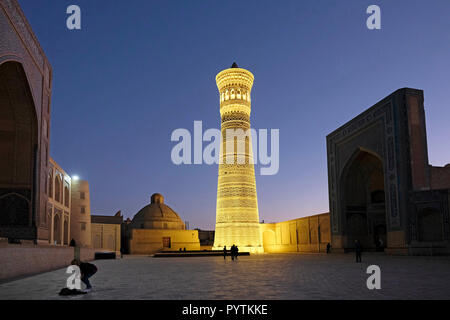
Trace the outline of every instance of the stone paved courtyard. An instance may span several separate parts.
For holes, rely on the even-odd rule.
[[[88,295],[72,297],[59,297],[57,293],[65,285],[67,276],[64,269],[59,270],[0,284],[0,299],[201,299],[384,299],[450,299],[450,257],[408,257],[376,255],[364,255],[362,264],[354,264],[353,255],[332,255],[269,254],[241,257],[235,263],[230,260],[224,261],[222,257],[176,258],[127,257],[121,260],[102,260],[93,262],[98,266],[99,271],[91,280],[95,290]],[[368,290],[366,286],[367,275],[366,270],[370,264],[379,264],[382,274],[382,290]]]

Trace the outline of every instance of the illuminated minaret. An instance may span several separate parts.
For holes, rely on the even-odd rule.
[[[259,253],[263,252],[259,223],[259,217],[251,138],[251,134],[245,141],[245,150],[239,149],[235,139],[231,152],[226,148],[227,142],[227,129],[247,131],[250,127],[251,101],[251,91],[254,79],[253,74],[247,70],[238,67],[234,62],[232,67],[221,72],[216,76],[216,81],[220,94],[220,104],[221,124],[223,141],[220,152],[221,161],[219,165],[215,236],[214,250],[221,250],[225,245],[229,249],[234,244],[238,246],[241,252],[254,252]],[[234,161],[227,160],[227,150]],[[240,163],[237,159],[238,155],[242,157]]]

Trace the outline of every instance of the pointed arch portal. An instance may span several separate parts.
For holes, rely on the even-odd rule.
[[[343,172],[341,185],[343,191],[342,198],[344,217],[344,226],[347,236],[347,242],[346,246],[349,248],[353,247],[355,240],[359,240],[364,248],[381,250],[387,242],[387,231],[386,215],[384,177],[383,162],[379,156],[371,152],[360,149],[350,158]]]
[[[38,123],[34,104],[25,71],[19,62],[9,61],[0,65],[0,155],[0,211],[0,235],[10,237],[10,231],[14,228],[16,234],[19,229],[32,227],[35,207],[34,200],[35,196],[38,141]]]

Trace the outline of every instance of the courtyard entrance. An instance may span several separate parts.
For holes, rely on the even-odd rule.
[[[360,150],[349,162],[343,176],[345,216],[344,218],[347,237],[347,248],[353,248],[355,240],[359,240],[365,250],[373,250],[382,251],[387,244],[385,194],[383,164],[380,158],[375,154],[366,151]]]

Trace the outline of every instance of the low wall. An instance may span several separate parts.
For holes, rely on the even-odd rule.
[[[51,271],[68,266],[74,257],[75,252],[73,247],[54,246],[28,245],[22,245],[2,244],[0,247],[0,280],[5,280],[18,277]],[[82,261],[90,261],[94,259],[95,250],[90,248],[80,248],[80,257]]]
[[[200,244],[197,230],[182,230],[160,229],[132,229],[129,241],[130,254],[152,254],[164,250],[163,243],[163,238],[169,238],[171,246],[166,250],[178,251],[179,249],[194,250],[200,250]]]
[[[316,215],[278,223],[260,224],[260,230],[264,248],[264,252],[269,253],[286,253],[290,252],[317,253],[326,252],[326,245],[331,242],[330,227],[330,216],[328,212],[324,214]]]

